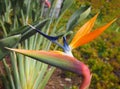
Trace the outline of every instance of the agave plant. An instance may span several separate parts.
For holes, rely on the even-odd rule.
[[[68,44],[65,37],[63,37],[63,47],[62,45],[58,43],[58,38],[61,36],[54,36],[56,37],[50,36],[49,36],[45,34],[38,29],[37,29],[34,27],[30,25],[29,26],[31,27],[46,38],[54,43],[55,43],[59,46],[64,50],[64,52],[58,51],[49,51],[39,50],[41,51],[33,50],[16,49],[14,49],[6,48],[8,49],[22,54],[34,59],[51,65],[59,68],[73,72],[83,76],[83,81],[79,89],[87,89],[89,87],[91,79],[91,75],[92,76],[88,67],[88,66],[81,62],[76,59],[72,54],[72,49],[76,48],[87,43],[91,41],[97,37],[112,24],[115,20],[114,20],[103,26],[91,32],[90,32],[92,28],[93,27],[98,14],[96,15],[82,26],[75,35],[70,44],[69,46]]]
[[[48,65],[41,62],[39,62],[23,55],[19,54],[17,54],[14,52],[10,53],[7,49],[6,51],[5,47],[13,48],[12,47],[21,49],[32,50],[50,50],[51,44],[51,42],[47,40],[38,34],[37,31],[33,30],[33,28],[29,27],[27,23],[31,24],[36,28],[40,28],[39,32],[44,32],[44,36],[49,34],[50,35],[58,35],[55,39],[63,36],[68,34],[77,24],[88,16],[90,12],[90,7],[86,6],[82,6],[76,11],[73,14],[68,21],[66,30],[61,29],[65,27],[64,26],[59,29],[56,27],[60,24],[58,24],[62,18],[65,13],[73,3],[75,1],[71,0],[64,0],[63,5],[60,10],[59,15],[57,18],[53,16],[55,16],[56,4],[58,0],[50,0],[51,4],[46,0],[41,4],[39,0],[34,1],[30,0],[21,0],[23,1],[15,0],[2,0],[4,1],[0,1],[0,30],[2,30],[0,36],[0,60],[3,62],[6,74],[7,75],[3,74],[4,85],[5,89],[44,89],[50,77],[55,69],[55,67],[48,67]],[[10,59],[11,65],[11,66],[6,62]],[[49,7],[45,8],[45,3]],[[59,33],[62,30],[64,34]],[[59,47],[57,46],[54,48],[56,49]],[[47,12],[45,11],[47,8]],[[53,42],[54,36],[52,40]],[[53,28],[50,27],[53,26]]]

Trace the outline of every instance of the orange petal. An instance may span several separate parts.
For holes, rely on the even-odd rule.
[[[78,39],[76,43],[72,44],[70,44],[70,47],[75,48],[76,48],[89,42],[96,38],[105,30],[117,19],[114,19],[114,20],[103,26],[95,30],[94,31],[89,33],[85,35],[79,39]]]
[[[97,13],[96,15],[82,26],[78,31],[74,37],[70,45],[72,45],[73,48],[74,46],[78,41],[80,38],[89,33],[94,25],[96,19],[98,15]]]

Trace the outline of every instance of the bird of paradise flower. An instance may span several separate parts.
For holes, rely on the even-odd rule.
[[[37,29],[31,25],[28,25],[32,28],[49,40],[61,47],[64,51],[65,52],[57,51],[50,51],[38,50],[40,51],[32,50],[16,49],[6,48],[8,49],[22,54],[30,57],[34,59],[51,65],[62,69],[76,73],[82,76],[83,78],[82,84],[81,84],[79,89],[87,89],[89,87],[91,80],[91,75],[93,74],[91,74],[89,69],[88,66],[78,60],[74,57],[72,53],[72,49],[74,49],[87,43],[98,37],[101,33],[109,27],[115,20],[114,20],[99,28],[98,28],[95,30],[91,32],[92,29],[94,25],[96,19],[98,15],[99,14],[97,14],[82,26],[75,35],[70,44],[71,45],[68,45],[65,37],[63,37],[63,42],[64,44],[62,45],[57,42],[58,38],[62,36],[55,36],[57,37],[49,36],[43,33],[38,29]]]

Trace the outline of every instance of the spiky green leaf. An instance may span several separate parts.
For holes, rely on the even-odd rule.
[[[8,53],[8,49],[7,51],[4,47],[13,47],[20,41],[21,37],[21,35],[13,35],[15,36],[11,36],[0,40],[0,60],[2,60],[2,58]]]
[[[28,26],[24,26],[20,28],[13,31],[11,31],[9,35],[12,35],[21,34],[21,40],[19,41],[23,41],[36,33],[37,32]],[[49,19],[45,19],[45,20],[38,22],[38,21],[32,24],[34,27],[37,27],[41,29],[45,26],[48,20]]]
[[[73,29],[77,24],[88,16],[91,10],[91,7],[87,6],[81,6],[70,18],[67,24],[66,30],[69,31]]]
[[[64,12],[73,4],[74,0],[63,0],[63,4],[62,9],[60,13],[63,13]]]

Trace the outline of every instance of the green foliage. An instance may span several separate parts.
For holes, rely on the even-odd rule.
[[[70,18],[68,21],[66,28],[67,31],[69,31],[74,28],[75,24],[76,26],[77,24],[88,16],[91,10],[92,9],[88,6],[81,6]]]
[[[51,42],[45,39],[39,35],[36,31],[32,29],[27,25],[28,23],[39,29],[46,34],[52,35],[56,35],[61,34],[61,29],[63,32],[63,28],[66,26],[62,26],[62,28],[58,29],[57,28],[59,24],[58,24],[65,14],[70,6],[72,5],[74,1],[72,0],[65,0],[62,8],[61,9],[60,16],[56,18],[55,16],[56,12],[56,1],[58,0],[53,0],[51,4],[51,8],[47,8],[45,7],[43,2],[40,3],[40,0],[33,1],[31,0],[20,0],[22,1],[17,0],[13,0],[7,1],[9,0],[3,0],[5,1],[0,1],[0,10],[1,8],[0,15],[0,39],[1,37],[0,43],[3,45],[0,45],[0,54],[5,70],[7,76],[5,76],[6,81],[4,83],[5,85],[7,80],[7,88],[14,89],[44,89],[47,83],[55,68],[54,67],[50,67],[46,64],[33,60],[32,59],[25,56],[19,54],[13,53],[8,54],[9,52],[3,48],[6,47],[15,47],[21,49],[28,49],[33,50],[31,49],[37,50],[41,49],[42,50],[50,50],[51,46]],[[76,12],[81,14],[81,16],[77,15],[73,16],[76,20],[77,17],[79,21],[76,22],[78,22],[86,18],[90,11],[90,8],[86,7],[82,8]],[[11,63],[11,64],[10,68],[8,63],[7,63],[7,59],[9,59]],[[70,34],[69,30],[66,34],[64,32],[64,35]],[[57,46],[52,49],[54,50],[58,48]],[[77,24],[70,24],[70,26],[75,25]],[[20,33],[20,37],[18,36]],[[68,20],[68,18],[65,19]],[[8,58],[6,56],[7,54]]]
[[[72,0],[64,0],[63,5],[61,12],[61,15],[64,11],[65,13],[65,9],[66,10],[72,5],[74,1]]]
[[[44,39],[32,29],[28,26],[27,27],[27,23],[31,24],[36,27],[43,31],[47,34],[49,33],[49,30],[48,30],[50,26],[53,21],[54,17],[50,18],[43,15],[44,13],[44,5],[40,5],[39,0],[37,0],[34,2],[33,2],[30,0],[23,0],[21,1],[17,0],[13,0],[7,1],[9,0],[3,0],[5,1],[0,1],[0,25],[0,38],[1,36],[0,43],[1,43],[0,48],[0,57],[4,60],[2,60],[4,65],[6,76],[3,73],[3,76],[5,76],[4,85],[8,86],[7,87],[6,89],[38,89],[43,89],[47,83],[55,68],[51,67],[48,68],[48,65],[35,61],[27,57],[14,53],[10,53],[8,56],[8,50],[5,50],[4,47],[13,47],[29,49],[36,49],[36,50],[40,49],[49,50],[51,43],[50,45],[49,41],[44,41]],[[7,62],[9,59],[11,63],[11,67]],[[5,56],[7,55],[8,57],[6,58]],[[18,35],[19,33],[20,35],[20,36]],[[46,30],[47,28],[47,32]],[[49,43],[49,47],[48,45]]]
[[[13,35],[15,36],[11,36],[0,40],[0,61],[8,52],[9,51],[4,48],[5,47],[12,47],[16,46],[19,42],[21,38],[21,35]]]
[[[100,14],[101,16],[100,17],[103,22],[108,21],[112,19],[117,17],[118,19],[120,16],[120,14],[119,16],[120,11],[118,7],[120,7],[120,3],[119,5],[120,1],[120,0],[114,0],[116,1],[112,0],[80,0],[83,5],[83,3],[86,3],[92,6],[93,13],[99,12],[100,10]],[[75,0],[78,1],[79,1],[79,0]]]
[[[119,78],[115,75],[113,71],[114,71],[114,68],[113,67],[109,62],[105,63],[106,62],[99,60],[101,59],[90,59],[89,58],[88,63],[90,66],[91,70],[93,74],[92,75],[92,79],[91,88],[102,89],[106,89],[104,88],[111,89],[113,88],[118,89],[120,87],[119,84]]]
[[[81,4],[93,5],[92,6],[92,11],[91,16],[99,11],[100,11],[99,19],[100,23],[96,23],[101,26],[101,22],[105,22],[109,21],[115,17],[119,17],[120,9],[119,11],[120,3],[119,5],[120,0],[109,0],[109,2],[106,1],[108,0],[83,0],[74,0],[64,0],[66,1],[64,5],[60,14],[60,18],[55,19],[52,15],[48,22],[49,15],[48,17],[44,17],[43,14],[43,7],[40,3],[39,5],[39,0],[34,1],[30,0],[0,0],[0,51],[0,57],[5,56],[3,53],[3,47],[7,46],[9,47],[13,47],[17,44],[16,43],[20,42],[18,48],[32,49],[36,49],[36,50],[40,49],[49,50],[50,48],[55,49],[58,47],[53,47],[54,45],[51,46],[51,43],[37,34],[35,34],[33,30],[26,26],[26,22],[30,23],[31,24],[40,29],[47,34],[58,35],[56,34],[61,34],[61,30],[62,31],[64,32],[65,26],[65,22],[66,24],[71,15],[75,10],[80,8]],[[120,36],[119,28],[120,30],[119,21],[118,19],[117,23],[112,26],[110,30],[105,32],[102,36],[98,38],[94,41],[73,51],[74,55],[80,60],[83,61],[88,64],[90,68],[93,75],[92,78],[92,82],[90,88],[97,89],[120,89],[120,72],[119,74],[120,68],[120,40],[119,36]],[[35,61],[27,57],[23,56],[13,53],[11,53],[9,57],[11,60],[12,65],[11,68],[7,65],[5,61],[3,60],[8,77],[6,77],[5,84],[8,88],[7,89],[11,88],[12,86],[12,89],[19,89],[25,85],[32,87],[33,86],[34,88],[39,87],[39,89],[44,88],[44,87],[52,74],[54,70],[55,69],[51,67],[51,71],[48,71],[49,66]],[[20,37],[16,38],[19,40],[14,39],[10,40],[10,37],[18,35],[19,34],[21,34],[22,38],[19,42]],[[8,40],[6,44],[5,39],[9,37],[9,42]],[[77,89],[77,87],[73,85],[72,89]],[[5,43],[5,45],[1,47],[1,43]],[[49,13],[51,9],[48,9],[48,13]],[[31,78],[31,81],[28,79]],[[69,10],[68,8],[71,6]],[[70,74],[68,73],[68,75],[72,75]],[[33,85],[32,83],[34,83],[34,87]],[[60,29],[56,28],[59,27]],[[57,0],[52,0],[55,1]],[[30,32],[33,31],[32,33]],[[32,72],[35,71],[34,73]],[[12,81],[15,80],[14,82]],[[7,80],[7,84],[6,83]]]

